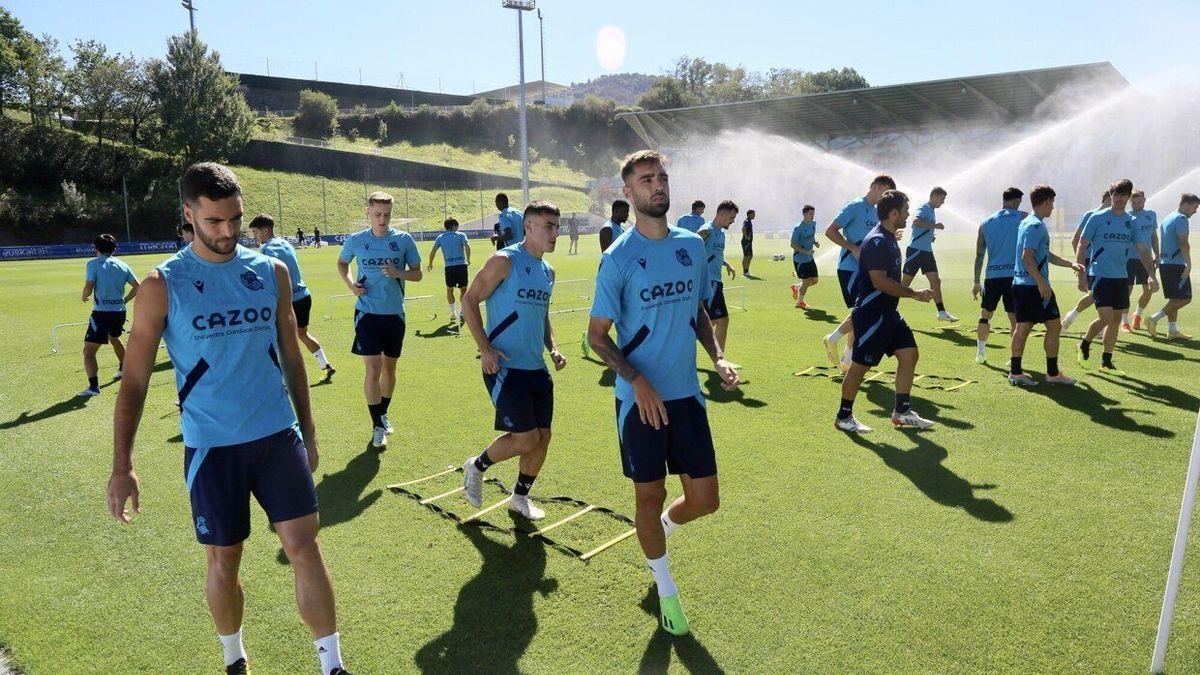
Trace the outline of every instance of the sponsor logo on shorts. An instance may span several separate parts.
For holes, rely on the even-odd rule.
[[[507,416],[506,415],[503,419],[503,421],[504,425],[509,428],[512,428],[514,425],[513,421]]]
[[[206,535],[210,533],[210,530],[207,525],[205,518],[202,516],[198,516],[196,519],[196,529],[198,533],[202,535]]]

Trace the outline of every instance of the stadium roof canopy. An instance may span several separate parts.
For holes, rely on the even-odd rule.
[[[618,114],[651,146],[673,145],[688,137],[710,135],[728,129],[756,129],[822,146],[858,144],[869,138],[922,133],[947,129],[994,128],[1033,117],[1040,103],[1066,84],[1089,81],[1104,86],[1124,86],[1129,83],[1109,62],[956,78],[796,96],[783,98]]]

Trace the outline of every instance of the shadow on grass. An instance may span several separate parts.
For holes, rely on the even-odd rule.
[[[548,595],[558,589],[557,579],[543,579],[547,564],[546,546],[541,539],[517,533],[511,546],[492,539],[484,529],[473,525],[461,525],[457,528],[478,550],[483,560],[480,572],[461,588],[455,605],[453,624],[448,630],[419,649],[413,659],[421,673],[452,673],[475,672],[520,673],[519,661],[531,643],[539,627],[534,610],[535,594]]]
[[[925,396],[914,386],[912,393],[912,406],[920,415],[948,428],[966,430],[975,428],[975,424],[945,416],[942,409],[957,410],[953,405],[936,403]],[[863,383],[859,391],[865,391],[868,400],[889,415],[894,408],[895,400],[894,385],[875,381]]]
[[[1102,394],[1088,383],[1081,381],[1075,387],[1069,387],[1041,384],[1035,387],[1019,388],[1023,392],[1035,395],[1039,395],[1064,407],[1088,415],[1092,422],[1117,430],[1141,433],[1157,438],[1171,438],[1175,436],[1174,432],[1158,426],[1141,424],[1127,414],[1135,411],[1127,408],[1117,407],[1118,401]],[[1118,379],[1101,378],[1108,382],[1120,384]],[[1137,412],[1150,414],[1152,411],[1137,410]],[[1165,387],[1181,394],[1177,389]]]
[[[691,634],[679,637],[674,636],[662,629],[660,625],[647,645],[638,668],[638,673],[667,673],[669,668],[673,650],[684,670],[690,673],[725,673],[707,649]],[[642,609],[657,623],[659,619],[659,608],[658,595],[652,584],[640,604]]]
[[[804,316],[809,320],[834,324],[840,324],[842,319],[824,310],[811,307],[804,311]]]
[[[55,404],[35,413],[28,411],[21,412],[16,418],[0,424],[0,429],[9,429],[52,418],[61,414],[78,410],[85,408],[89,397],[74,396]]]
[[[447,323],[439,326],[431,332],[424,332],[419,329],[415,330],[415,336],[423,338],[458,337],[460,333],[453,329],[455,323]]]
[[[320,528],[324,530],[357,518],[380,498],[383,491],[379,489],[363,494],[367,488],[376,477],[380,468],[380,454],[368,444],[365,450],[355,457],[341,470],[331,474],[325,474],[316,486],[320,517]],[[281,548],[277,554],[277,562],[285,565],[290,562]]]
[[[699,372],[704,373],[706,377],[703,388],[703,394],[706,399],[720,403],[735,402],[751,408],[759,408],[764,407],[768,404],[764,401],[746,396],[744,386],[750,383],[743,383],[738,389],[731,391],[725,390],[722,386],[723,381],[718,373],[713,370],[699,369]]]
[[[1200,359],[1190,358],[1174,350],[1164,349],[1153,344],[1123,340],[1118,342],[1117,347],[1121,352],[1161,361],[1184,361],[1196,363],[1200,363]]]
[[[925,335],[950,342],[957,346],[976,347],[976,335],[973,333],[968,333],[947,328],[939,330],[912,329],[914,333]]]
[[[1174,407],[1190,411],[1200,408],[1200,398],[1170,385],[1150,382],[1127,374],[1123,376],[1113,376],[1107,375],[1098,370],[1095,374],[1105,381],[1125,388],[1138,397],[1151,402]]]
[[[953,508],[960,508],[973,517],[986,522],[1001,523],[1013,521],[1014,517],[1006,508],[990,499],[976,497],[975,491],[993,489],[993,484],[973,484],[941,464],[948,456],[948,451],[930,439],[928,435],[935,432],[902,431],[902,435],[916,445],[906,451],[889,443],[874,443],[863,436],[852,434],[847,435],[852,442],[873,452],[889,467],[905,477],[928,498],[938,504]]]
[[[603,371],[598,382],[599,386],[606,387],[615,387],[616,377],[615,372],[603,362],[590,356],[583,356],[583,360],[602,367]]]

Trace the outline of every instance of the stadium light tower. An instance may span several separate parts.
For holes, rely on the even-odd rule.
[[[522,12],[535,10],[536,6],[536,0],[502,0],[502,7],[516,10],[518,21],[519,71],[519,125],[520,147],[522,166],[522,181],[523,203],[528,204],[530,200],[529,187],[529,170],[525,80],[524,67],[523,38],[523,21]]]
[[[541,102],[543,106],[547,105],[545,65],[544,48],[544,28],[542,10],[539,7],[537,14],[539,21],[539,39],[540,51],[541,73]]]
[[[189,11],[190,33],[195,36],[196,31],[194,17],[194,15],[197,10],[194,5],[193,0],[182,0],[181,5]]]

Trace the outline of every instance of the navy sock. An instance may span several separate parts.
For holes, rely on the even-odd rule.
[[[1013,356],[1010,360],[1010,373],[1015,375],[1016,374],[1023,374],[1022,360],[1022,356]]]
[[[1090,349],[1091,343],[1087,340],[1083,340],[1080,344],[1080,350],[1085,360],[1090,358]]]
[[[945,308],[944,303],[938,302],[937,304],[936,302],[936,307],[939,312],[945,312]]]
[[[475,460],[474,463],[475,467],[480,471],[484,471],[494,463],[487,454],[486,448]]]
[[[895,412],[901,414],[908,412],[911,408],[910,401],[910,394],[906,394],[896,393]]]
[[[522,473],[519,473],[514,489],[514,494],[517,495],[527,496],[536,477]]]
[[[383,413],[382,404],[378,403],[376,404],[368,404],[368,408],[374,427],[382,427],[384,426],[381,418]]]
[[[98,377],[89,377],[88,380],[89,384],[89,388],[94,390],[98,389]]]
[[[1046,370],[1048,376],[1055,376],[1059,375],[1058,361],[1058,357],[1047,357],[1047,372]]]
[[[839,419],[846,419],[852,416],[852,409],[854,401],[851,399],[842,399],[840,407],[836,417]]]
[[[391,397],[381,396],[381,409],[383,414],[387,414],[391,401]]]
[[[1102,365],[1109,367],[1115,367],[1113,363],[1113,352],[1104,352],[1102,355]]]

